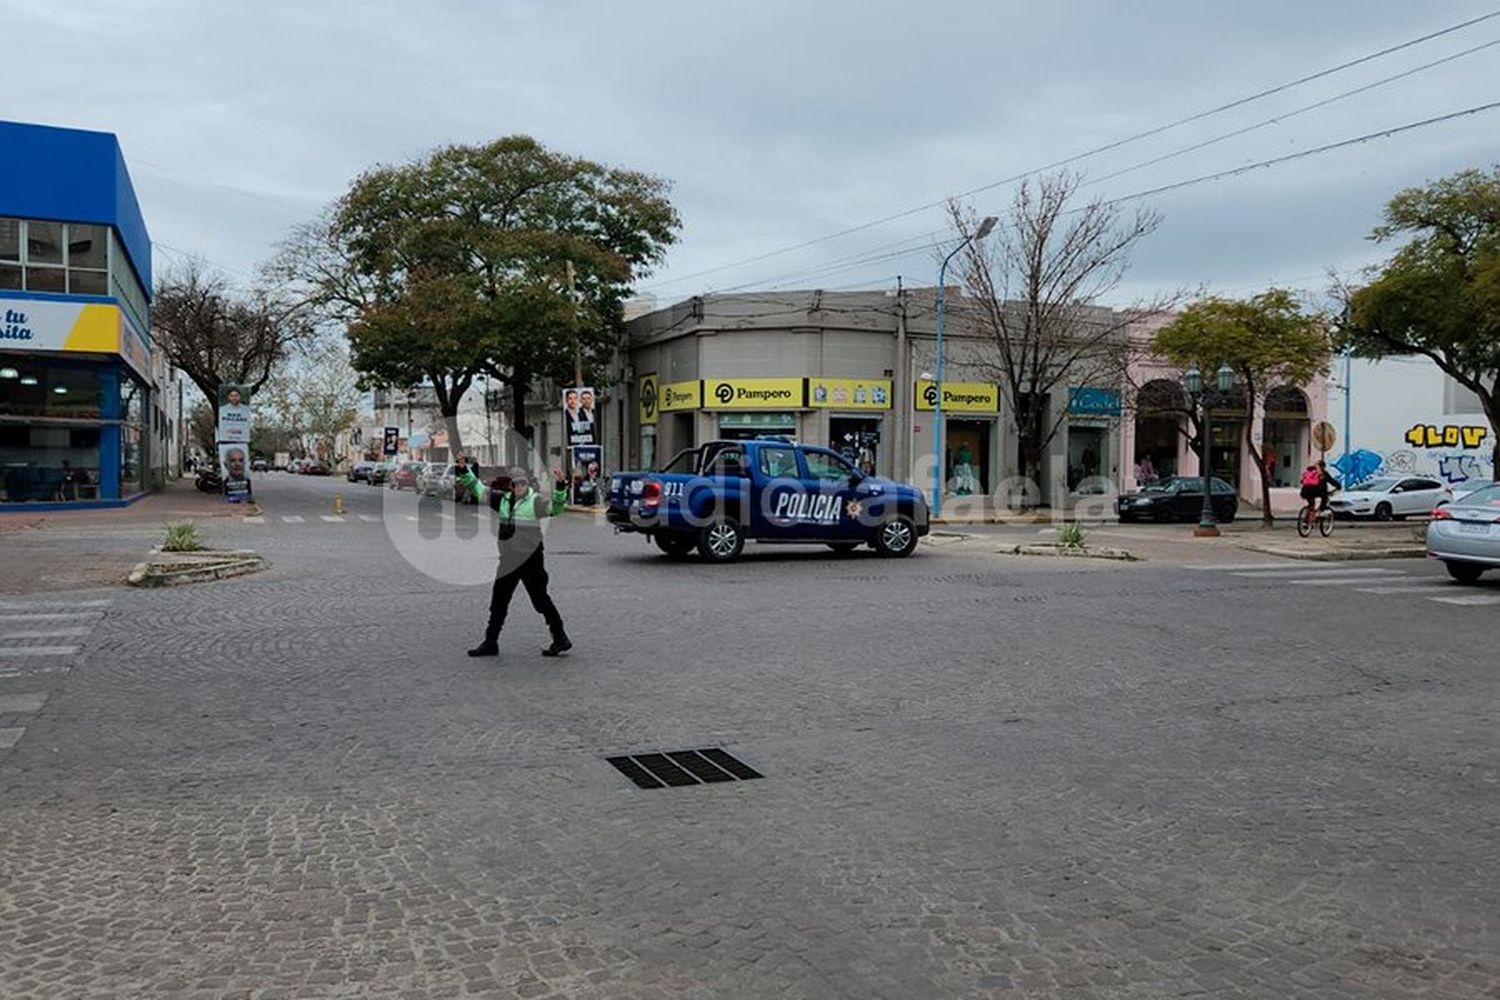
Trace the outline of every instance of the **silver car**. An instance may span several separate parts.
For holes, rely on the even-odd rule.
[[[1469,494],[1433,512],[1433,519],[1427,528],[1426,547],[1428,556],[1443,561],[1449,573],[1454,579],[1464,583],[1473,583],[1488,569],[1500,569],[1500,484],[1493,484]]]

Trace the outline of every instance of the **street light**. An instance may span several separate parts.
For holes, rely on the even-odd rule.
[[[934,418],[934,480],[931,516],[935,518],[940,515],[942,483],[945,466],[942,444],[943,419],[942,406],[942,375],[943,357],[942,353],[945,309],[945,271],[951,259],[972,242],[983,240],[992,231],[997,220],[995,216],[984,218],[973,234],[967,237],[944,258],[940,267],[937,292],[936,315],[936,352],[934,386],[936,395]]]
[[[1202,494],[1199,523],[1194,532],[1195,537],[1215,537],[1220,534],[1211,503],[1213,479],[1210,463],[1211,431],[1211,418],[1202,373],[1195,364],[1183,374],[1182,383],[1194,401],[1202,406],[1200,461],[1200,475]],[[1236,375],[1234,370],[1226,363],[1220,366],[1215,374],[1218,392],[1227,394],[1233,389]]]

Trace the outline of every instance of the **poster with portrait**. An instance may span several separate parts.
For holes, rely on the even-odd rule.
[[[563,390],[563,413],[569,447],[575,448],[597,445],[596,396],[593,387],[570,387]]]
[[[574,503],[583,506],[594,506],[599,502],[602,461],[602,447],[594,445],[576,447],[572,449],[574,485]]]
[[[221,383],[219,390],[219,404],[217,438],[219,442],[232,442],[249,445],[252,420],[249,387],[233,383]]]
[[[235,442],[221,442],[219,446],[220,470],[223,479],[226,498],[231,502],[242,502],[248,500],[251,495],[249,450],[248,445]]]

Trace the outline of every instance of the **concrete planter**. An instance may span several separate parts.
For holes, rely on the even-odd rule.
[[[998,549],[1001,554],[1071,558],[1082,558],[1103,559],[1119,561],[1139,561],[1136,556],[1125,549],[1092,547],[1070,547],[1057,544],[1022,544]]]
[[[154,548],[149,559],[136,565],[126,580],[128,585],[140,587],[158,587],[210,581],[257,572],[266,568],[268,562],[254,552],[247,550],[206,550],[195,552],[164,552]]]

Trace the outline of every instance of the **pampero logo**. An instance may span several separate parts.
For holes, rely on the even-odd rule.
[[[930,384],[924,387],[923,392],[924,403],[929,406],[936,406],[938,399],[938,391],[935,384]]]
[[[735,392],[733,386],[728,382],[716,384],[714,391],[715,397],[719,403],[727,405],[733,401],[735,396]]]
[[[641,395],[641,403],[643,415],[648,419],[655,416],[657,404],[657,385],[655,377],[647,377],[642,380]]]

